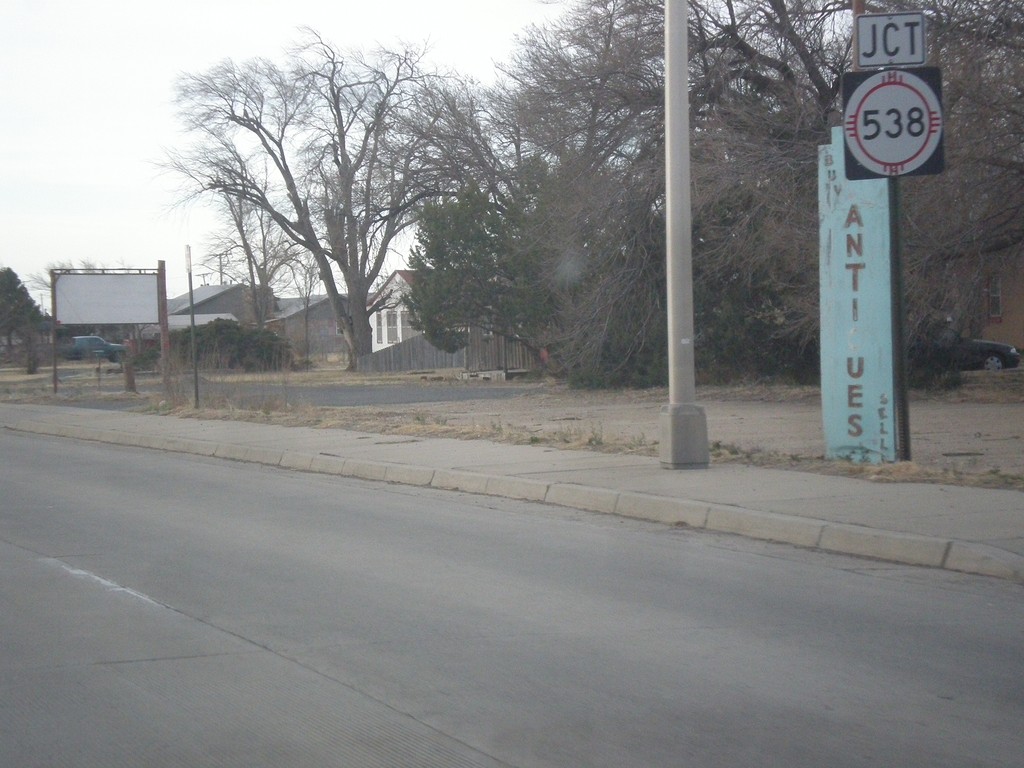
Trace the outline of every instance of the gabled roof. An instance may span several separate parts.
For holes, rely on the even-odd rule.
[[[396,275],[401,277],[407,284],[411,285],[415,281],[417,273],[413,270],[404,269],[402,270],[397,270],[393,273],[392,278]]]
[[[237,322],[237,318],[233,315],[229,313],[220,313],[216,314],[196,314],[195,319],[196,327],[205,325],[217,320],[228,320]],[[179,330],[191,327],[191,318],[188,314],[180,315],[169,315],[168,320],[168,326],[169,330]]]
[[[368,308],[372,307],[384,297],[393,292],[402,288],[401,283],[408,285],[412,285],[415,281],[417,273],[413,270],[404,269],[393,271],[378,291],[373,293],[368,296],[367,304]]]
[[[237,284],[229,285],[207,285],[193,288],[194,306],[197,308],[204,303],[212,300],[224,294],[234,291],[242,290],[244,286]],[[179,314],[189,309],[190,303],[190,295],[186,293],[168,300],[167,305],[169,315]]]
[[[278,320],[282,320],[301,313],[307,306],[307,300],[302,297],[284,297],[277,300],[278,308],[274,315],[274,319]],[[309,296],[308,303],[308,307],[311,309],[325,302],[329,302],[330,298],[326,295]]]

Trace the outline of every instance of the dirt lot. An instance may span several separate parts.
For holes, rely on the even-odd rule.
[[[706,410],[713,462],[732,461],[865,476],[881,481],[936,481],[1024,490],[1024,370],[966,375],[962,387],[946,392],[912,394],[910,412],[912,462],[876,467],[824,461],[820,399],[815,388],[757,385],[698,388],[698,401]],[[254,406],[250,397],[243,407],[228,397],[197,412],[187,405],[172,406],[161,395],[123,395],[110,383],[102,397],[131,400],[131,408],[181,416],[244,419],[415,436],[441,436],[551,445],[563,448],[658,456],[660,407],[668,401],[666,389],[635,391],[579,391],[553,381],[520,383],[513,397],[402,405],[314,408],[290,403],[297,388],[331,384],[403,383],[426,387],[499,387],[498,382],[457,380],[450,372],[370,377],[336,371],[259,378],[262,399]],[[16,382],[17,376],[0,374],[0,397],[10,400],[52,400],[38,380]],[[64,387],[57,401],[67,405],[96,403],[98,390],[89,382]],[[227,377],[241,384],[254,381],[253,377]],[[178,400],[190,404],[189,388]]]
[[[1024,375],[999,374],[997,379],[972,377],[956,392],[912,397],[910,412],[912,462],[878,468],[824,461],[820,398],[813,388],[754,386],[698,388],[698,402],[706,411],[713,461],[733,461],[871,476],[879,480],[928,480],[1024,489]],[[376,408],[350,408],[319,414],[323,424],[375,432],[496,439],[519,443],[549,444],[565,448],[658,455],[660,408],[668,401],[667,390],[597,392],[572,390],[561,384],[548,383],[542,386],[523,385],[523,395],[503,400],[473,400]]]

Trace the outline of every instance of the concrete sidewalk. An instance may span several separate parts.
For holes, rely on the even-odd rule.
[[[299,470],[529,500],[784,543],[816,549],[1001,578],[1024,583],[1024,494],[1019,492],[924,484],[879,484],[865,480],[731,464],[690,471],[664,470],[654,458],[438,438],[426,439],[348,431],[179,418],[62,407],[0,404],[0,425],[14,431],[209,456]]]

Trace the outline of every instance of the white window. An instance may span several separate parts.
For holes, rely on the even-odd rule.
[[[383,318],[381,312],[375,313],[376,321],[376,341],[378,345],[383,343]]]
[[[399,342],[398,331],[398,321],[397,312],[393,310],[387,311],[387,344],[393,344]]]
[[[991,276],[988,282],[988,315],[990,319],[1002,318],[1001,285],[1001,278],[998,276]]]

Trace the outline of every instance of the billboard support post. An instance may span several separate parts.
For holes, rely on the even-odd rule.
[[[170,365],[170,343],[166,280],[166,265],[164,260],[158,261],[157,280],[158,318],[160,330],[160,364],[163,380],[165,396],[169,397],[171,392]]]
[[[57,275],[55,270],[50,269],[50,275],[51,297],[51,313],[50,332],[52,367],[52,383],[53,393],[57,395],[58,387],[58,370],[57,331],[57,311],[56,288]]]

